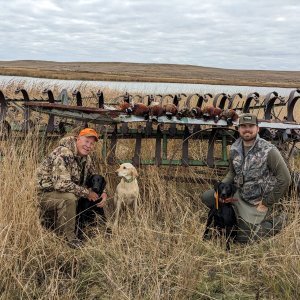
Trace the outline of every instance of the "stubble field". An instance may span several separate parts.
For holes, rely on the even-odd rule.
[[[300,71],[272,71],[250,70],[238,70],[213,68],[189,65],[161,64],[146,64],[113,62],[109,63],[102,62],[61,62],[26,60],[20,61],[0,61],[0,75],[26,76],[42,78],[59,79],[111,81],[124,81],[180,83],[208,84],[223,85],[235,85],[277,87],[300,88]]]

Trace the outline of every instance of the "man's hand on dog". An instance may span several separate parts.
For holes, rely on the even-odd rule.
[[[96,206],[101,208],[105,206],[107,201],[107,196],[106,192],[103,192],[100,197],[102,200],[101,202],[97,203],[97,204]]]
[[[258,201],[260,202],[254,203],[258,206],[256,208],[258,212],[267,212],[268,208],[264,205],[263,206],[262,201]]]
[[[93,201],[94,202],[98,200],[99,198],[98,194],[93,191],[89,191],[89,193],[87,197],[89,201]]]
[[[97,203],[97,205],[96,206],[101,208],[105,206],[107,200],[107,196],[106,192],[103,192],[99,198],[98,194],[92,191],[90,191],[87,197],[89,201],[93,201],[94,202],[100,199],[102,199],[101,202]]]

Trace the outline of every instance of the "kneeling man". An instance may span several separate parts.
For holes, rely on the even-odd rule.
[[[277,207],[283,195],[287,192],[291,179],[288,168],[283,158],[277,148],[269,142],[259,137],[258,133],[259,131],[257,116],[253,114],[248,113],[240,116],[238,130],[240,137],[232,145],[230,150],[229,165],[229,171],[223,181],[227,183],[234,183],[237,188],[237,192],[234,197],[239,200],[232,203],[237,217],[238,226],[237,237],[237,241],[243,242],[247,242],[272,235],[278,232],[282,228],[283,215],[278,212]],[[214,195],[215,191],[211,190],[205,192],[202,196],[202,201],[211,209],[215,202]]]
[[[84,197],[91,201],[97,201],[99,197],[96,193],[90,190],[86,186],[86,182],[89,177],[95,173],[91,158],[89,154],[94,148],[98,140],[98,136],[95,130],[90,128],[86,128],[81,130],[78,136],[65,137],[59,142],[59,146],[55,149],[44,159],[37,171],[37,180],[38,190],[40,197],[40,203],[42,211],[52,210],[58,215],[55,224],[55,230],[67,240],[70,246],[75,247],[80,246],[80,242],[76,237],[75,229],[76,219],[76,210],[79,197]],[[103,200],[97,205],[101,207],[105,206],[107,196],[104,192],[100,197]]]

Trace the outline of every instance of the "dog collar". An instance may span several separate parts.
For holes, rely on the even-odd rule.
[[[127,180],[124,176],[123,178],[126,183],[130,183],[134,181],[134,178],[133,178],[129,180]]]
[[[219,203],[230,203],[237,202],[238,200],[238,199],[231,197],[224,199],[219,197],[218,191],[217,193],[216,191],[214,195],[215,199],[215,206],[218,211],[219,207]]]

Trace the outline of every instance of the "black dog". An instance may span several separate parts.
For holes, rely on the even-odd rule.
[[[237,222],[234,210],[231,203],[236,200],[232,198],[236,191],[236,186],[232,184],[217,182],[214,187],[215,191],[216,191],[215,195],[216,200],[213,208],[210,209],[208,216],[206,227],[204,234],[203,239],[209,239],[209,231],[213,223],[214,229],[215,227],[220,234],[223,230],[225,230],[226,244],[226,249],[228,250],[230,249],[229,244],[229,238],[235,239]]]
[[[96,219],[97,215],[100,216],[101,223],[106,224],[106,219],[105,214],[103,208],[97,207],[97,203],[101,202],[101,199],[94,202],[82,197],[83,198],[79,198],[77,208],[77,222],[76,220],[78,236],[81,236],[84,228],[87,226],[96,226]],[[106,182],[104,178],[100,175],[92,175],[87,181],[87,187],[92,189],[96,193],[100,196],[103,192],[106,186]]]

